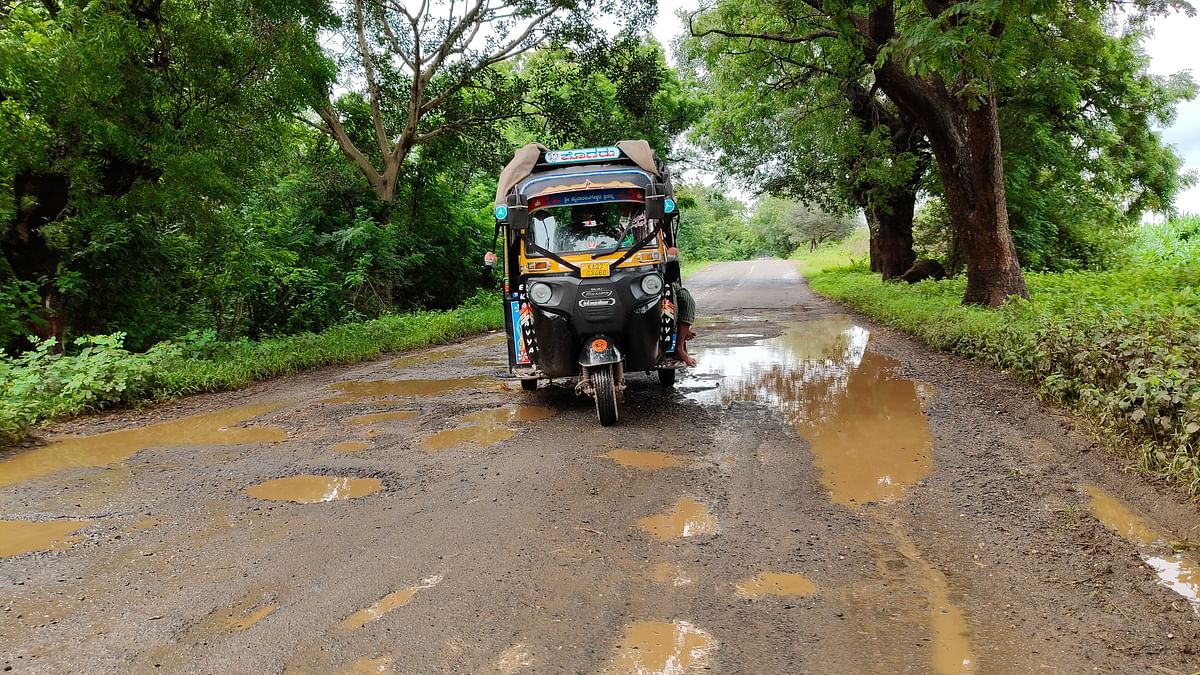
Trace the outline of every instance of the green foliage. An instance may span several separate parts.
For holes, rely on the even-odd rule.
[[[237,388],[257,381],[309,368],[366,360],[388,353],[437,343],[504,326],[500,304],[493,293],[480,293],[456,310],[389,315],[370,321],[334,326],[321,333],[308,333],[260,341],[220,341],[214,331],[193,331],[176,342],[162,342],[143,353],[131,353],[123,348],[123,333],[77,339],[78,353],[69,356],[55,353],[53,340],[39,342],[35,349],[13,358],[0,351],[0,444],[19,441],[31,425],[43,420],[67,417],[113,406]]]
[[[677,186],[676,190],[680,208],[680,220],[678,236],[678,244],[681,254],[692,260],[744,260],[769,251],[768,245],[749,225],[745,205],[737,199],[727,197],[720,189],[701,185]]]
[[[785,258],[804,246],[812,250],[826,242],[843,240],[854,230],[857,224],[854,218],[848,215],[836,215],[796,202],[766,196],[759,198],[754,212],[749,221],[749,226],[776,256]]]
[[[960,305],[965,279],[913,284],[883,284],[867,273],[836,270],[811,273],[812,288],[914,335],[934,347],[976,359],[1031,381],[1046,398],[1062,402],[1085,415],[1108,433],[1128,440],[1138,448],[1136,459],[1144,470],[1176,479],[1200,494],[1200,305],[1200,266],[1173,266],[1104,272],[1030,273],[1031,301],[1014,301],[995,311]]]
[[[1196,215],[1179,216],[1165,222],[1141,224],[1135,232],[1134,239],[1130,249],[1134,261],[1147,266],[1172,265],[1185,265],[1200,266],[1200,216]]]

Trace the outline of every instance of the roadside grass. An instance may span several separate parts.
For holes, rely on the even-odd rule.
[[[697,260],[683,259],[680,263],[680,276],[685,279],[693,273],[698,271],[714,263],[716,261],[704,260]]]
[[[1091,422],[1110,444],[1128,449],[1139,470],[1179,483],[1195,496],[1200,490],[1200,265],[1159,259],[1158,266],[1139,264],[1115,271],[1026,274],[1031,301],[1016,300],[996,310],[961,305],[965,278],[907,284],[884,283],[861,264],[840,267],[830,263],[850,256],[840,245],[831,250],[802,258],[801,267],[814,290],[913,335],[933,347],[970,357],[1035,384],[1044,399],[1065,405]]]
[[[270,378],[328,365],[360,362],[386,354],[440,343],[504,326],[503,314],[496,293],[482,292],[455,310],[410,313],[332,327],[318,334],[307,333],[258,341],[217,341],[211,333],[193,333],[176,340],[159,344],[144,353],[132,353],[122,348],[123,335],[91,336],[78,341],[79,353],[65,356],[53,353],[53,343],[47,342],[24,354],[10,357],[0,350],[0,445],[22,441],[31,426],[45,420],[60,419],[117,406],[167,400],[190,394],[231,390]]]

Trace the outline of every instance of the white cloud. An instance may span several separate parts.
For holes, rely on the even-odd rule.
[[[1200,78],[1200,50],[1196,50],[1196,41],[1200,31],[1200,16],[1189,17],[1179,12],[1155,20],[1150,24],[1155,34],[1144,44],[1151,61],[1150,72],[1160,75],[1168,75],[1188,69],[1194,78]],[[1183,159],[1185,170],[1200,171],[1200,98],[1180,105],[1176,119],[1170,127],[1162,130],[1164,140],[1173,146]],[[1183,212],[1200,213],[1200,184],[1176,196],[1175,207]]]

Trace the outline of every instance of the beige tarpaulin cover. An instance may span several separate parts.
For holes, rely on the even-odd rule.
[[[499,176],[495,200],[495,204],[504,204],[508,193],[513,187],[531,173],[541,154],[547,151],[546,146],[536,143],[531,143],[520,148]],[[641,169],[661,178],[660,172],[656,164],[654,151],[645,140],[625,140],[617,142],[617,147]]]

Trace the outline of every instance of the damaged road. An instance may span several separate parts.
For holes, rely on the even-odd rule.
[[[669,391],[648,374],[630,374],[618,427],[599,427],[590,400],[573,396],[573,383],[557,381],[532,393],[505,379],[504,336],[495,334],[381,361],[274,380],[244,390],[64,424],[37,446],[0,453],[0,667],[8,672],[415,672],[981,672],[1190,672],[1200,668],[1200,566],[1186,544],[1200,537],[1195,506],[1120,470],[1123,460],[1096,446],[1070,419],[1039,404],[1030,389],[988,369],[936,352],[815,296],[786,260],[715,264],[688,280],[703,317],[691,352],[701,361]]]

